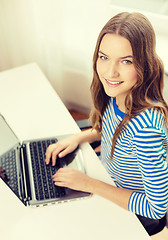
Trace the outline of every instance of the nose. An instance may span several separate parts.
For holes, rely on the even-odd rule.
[[[119,77],[120,73],[119,75],[119,69],[117,63],[113,63],[111,62],[108,67],[107,72],[107,76],[109,79],[113,79]]]

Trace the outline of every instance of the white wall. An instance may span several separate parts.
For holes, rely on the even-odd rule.
[[[99,32],[104,25],[112,16],[121,11],[129,10],[124,8],[118,8],[110,4],[113,0],[86,0],[84,1],[78,0],[0,0],[0,71],[4,70],[31,62],[37,62],[42,69],[57,92],[67,106],[72,107],[80,108],[84,111],[89,112],[91,107],[91,100],[89,88],[92,78],[92,57]],[[168,51],[166,53],[168,38],[168,17],[145,13],[152,22],[157,33],[158,45],[158,52],[162,59],[167,63]]]

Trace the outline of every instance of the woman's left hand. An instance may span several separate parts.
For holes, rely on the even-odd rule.
[[[53,176],[53,180],[57,186],[67,187],[71,189],[76,190],[87,192],[90,192],[91,180],[91,178],[85,174],[77,170],[69,168],[60,168]]]

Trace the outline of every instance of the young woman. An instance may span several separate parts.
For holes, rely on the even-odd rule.
[[[94,74],[91,89],[94,106],[91,115],[93,129],[78,134],[57,143],[49,146],[46,152],[46,164],[50,162],[52,156],[52,164],[55,165],[57,155],[61,158],[75,149],[81,142],[90,141],[101,140],[101,161],[116,184],[116,187],[110,185],[90,177],[76,170],[70,169],[59,169],[53,178],[56,185],[98,194],[108,199],[126,209],[135,213],[138,217],[150,235],[154,234],[160,225],[160,230],[165,226],[166,220],[166,214],[168,207],[168,164],[166,160],[168,152],[168,106],[165,101],[162,94],[163,86],[163,77],[164,73],[163,66],[155,51],[155,36],[154,31],[149,21],[141,13],[128,13],[124,12],[113,17],[103,28],[98,38],[93,60]]]

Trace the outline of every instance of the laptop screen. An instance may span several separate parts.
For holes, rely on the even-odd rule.
[[[6,122],[2,115],[0,115],[0,156],[12,148],[19,142],[16,136],[13,132],[9,126]]]

